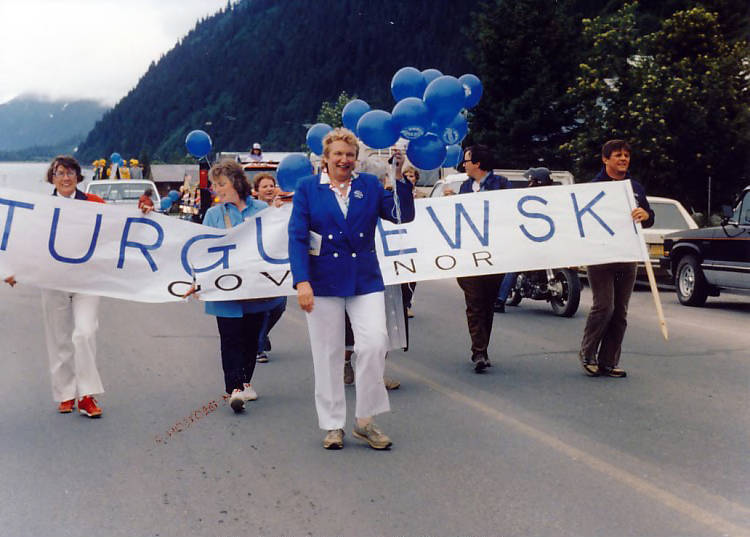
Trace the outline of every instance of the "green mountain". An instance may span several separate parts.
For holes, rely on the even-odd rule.
[[[7,155],[48,156],[49,151],[62,150],[72,152],[108,108],[91,100],[55,101],[27,95],[19,97],[0,105],[0,158]]]
[[[433,67],[456,77],[471,70],[465,53],[471,39],[461,30],[469,25],[470,12],[480,4],[473,0],[384,0],[377,2],[358,0],[322,0],[314,2],[287,0],[242,0],[201,21],[177,45],[149,68],[135,88],[97,123],[77,152],[84,162],[116,152],[128,157],[146,152],[154,159],[177,160],[185,156],[184,140],[189,131],[200,128],[211,134],[214,150],[247,150],[252,143],[259,140],[266,150],[298,150],[304,142],[307,123],[313,123],[323,101],[334,101],[343,90],[365,100],[374,108],[391,109],[390,80],[399,68],[409,65],[422,69]]]

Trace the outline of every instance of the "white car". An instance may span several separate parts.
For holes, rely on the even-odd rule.
[[[154,207],[158,210],[160,206],[161,199],[155,184],[153,181],[136,179],[122,179],[118,180],[101,180],[91,181],[86,188],[86,192],[94,194],[100,197],[107,203],[137,205],[140,197],[148,187],[153,191],[151,198],[154,203]]]

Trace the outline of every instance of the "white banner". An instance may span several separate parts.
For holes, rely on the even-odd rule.
[[[0,188],[0,277],[14,275],[21,284],[148,302],[176,301],[189,288],[194,274],[204,301],[264,297],[294,294],[287,252],[287,225],[292,206],[269,208],[232,230],[211,228],[159,214],[144,216],[134,207],[105,205]],[[642,260],[647,256],[640,226],[633,223],[630,213],[635,204],[629,180],[527,189],[514,189],[416,200],[416,219],[411,223],[397,226],[381,220],[375,239],[385,284],[547,268]]]

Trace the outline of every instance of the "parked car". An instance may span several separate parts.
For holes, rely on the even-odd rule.
[[[148,187],[154,192],[151,197],[156,208],[160,207],[161,198],[154,182],[149,180],[127,179],[121,179],[119,180],[100,180],[92,181],[87,185],[86,192],[94,194],[102,198],[106,203],[134,205],[137,205],[140,197]]]
[[[750,184],[743,190],[733,211],[728,206],[721,225],[712,227],[682,231],[667,235],[664,240],[664,254],[660,260],[661,266],[669,270],[673,276],[678,299],[682,304],[690,306],[702,306],[706,301],[708,296],[719,296],[721,290],[750,290]]]
[[[449,188],[457,193],[460,187],[460,184],[468,178],[467,173],[454,173],[437,180],[432,186],[429,192],[429,197],[441,197],[445,188]],[[494,169],[493,173],[507,177],[511,184],[511,188],[522,188],[528,186],[528,179],[522,175],[527,170]],[[550,175],[555,184],[565,185],[574,184],[574,177],[570,172],[564,171],[551,171]],[[417,186],[419,189],[419,182]]]
[[[655,214],[653,227],[643,229],[643,233],[656,278],[669,279],[670,275],[668,271],[660,266],[660,260],[664,253],[664,237],[668,234],[683,230],[699,228],[696,223],[679,201],[670,198],[647,196],[648,201]],[[639,276],[645,276],[645,263],[639,263]]]

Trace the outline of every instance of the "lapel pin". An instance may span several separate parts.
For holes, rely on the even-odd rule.
[[[353,193],[354,197],[358,199],[362,199],[364,195],[360,190],[355,190]]]

